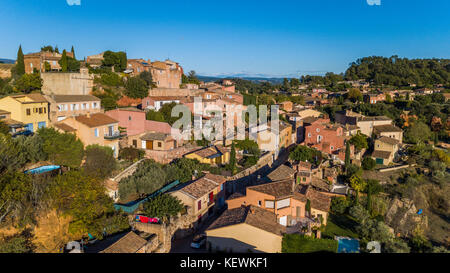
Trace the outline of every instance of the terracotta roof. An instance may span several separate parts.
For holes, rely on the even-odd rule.
[[[310,186],[300,186],[302,187],[298,187],[294,193],[293,197],[298,200],[302,202],[307,202],[307,200],[310,200],[311,208],[312,208],[327,212],[329,211],[331,203],[331,197],[330,197],[315,190]]]
[[[165,141],[169,136],[170,135],[158,132],[149,132],[140,137],[141,140],[152,140]]]
[[[384,136],[381,137],[375,140],[377,140],[388,144],[395,145],[401,143],[396,139]]]
[[[11,114],[11,112],[4,110],[0,109],[0,114]]]
[[[373,128],[374,132],[382,133],[383,132],[402,132],[402,129],[393,125],[389,125],[391,124],[387,125],[382,125],[374,126]]]
[[[303,122],[306,123],[310,124],[320,119],[321,118],[313,117],[305,117],[304,119],[303,117]]]
[[[148,242],[132,231],[130,231],[130,232],[105,249],[99,252],[102,253],[135,253],[143,247]]]
[[[94,96],[90,95],[48,95],[46,97],[56,102],[57,103],[78,102],[89,101],[100,101],[100,99]]]
[[[15,99],[26,97],[27,97],[33,101],[31,102],[20,102],[23,103],[35,103],[48,102],[43,95],[42,95],[38,93],[33,93],[29,94],[23,95],[18,95],[10,96]]]
[[[225,211],[222,215],[211,224],[207,230],[211,230],[245,223],[254,227],[282,236],[286,232],[286,228],[278,223],[275,214],[258,207],[254,206],[242,206],[240,207]]]
[[[196,199],[200,198],[209,193],[220,185],[226,182],[226,179],[222,176],[210,174],[206,174],[205,176],[192,182],[180,189],[181,192],[183,192]]]
[[[285,180],[287,181],[273,182],[255,186],[248,187],[247,190],[251,190],[274,196],[275,199],[277,199],[285,197],[292,195],[292,185],[293,181],[291,180]]]
[[[149,120],[145,120],[144,127],[146,132],[147,131],[160,132],[162,133],[171,134],[171,130],[172,128],[169,124],[165,122],[161,122]]]
[[[375,150],[374,152],[373,150],[372,157],[378,158],[389,159],[389,158],[391,154],[391,152],[387,151],[383,151]]]
[[[195,154],[203,158],[211,158],[225,154],[225,153],[229,152],[229,150],[222,146],[218,145],[216,146],[206,147],[188,154]]]
[[[274,181],[278,181],[285,180],[293,178],[296,172],[295,170],[283,164],[282,164],[269,174],[267,176],[270,180]]]
[[[94,114],[90,114],[90,118],[86,115],[82,115],[75,117],[76,120],[81,123],[89,127],[95,127],[112,124],[117,123],[119,122],[105,114],[101,113],[96,113]]]
[[[65,132],[75,132],[76,130],[76,129],[62,122],[60,123],[58,123],[54,124],[55,127]]]

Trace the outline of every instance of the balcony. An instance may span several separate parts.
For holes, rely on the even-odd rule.
[[[105,140],[111,140],[118,139],[122,137],[123,137],[123,135],[120,131],[116,131],[116,132],[105,134],[104,137]]]

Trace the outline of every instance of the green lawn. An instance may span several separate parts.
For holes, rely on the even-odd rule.
[[[310,237],[297,234],[287,234],[283,236],[282,245],[282,253],[301,253],[324,252],[333,252],[333,253],[337,252],[338,242],[332,239],[315,239]]]
[[[341,236],[354,238],[358,238],[358,234],[354,231],[357,223],[346,215],[342,215],[330,214],[328,218],[327,224],[322,234],[322,237],[333,238],[336,236]]]

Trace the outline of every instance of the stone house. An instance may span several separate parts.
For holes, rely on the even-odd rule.
[[[286,233],[286,228],[278,223],[275,214],[255,206],[241,206],[226,211],[206,229],[207,240],[212,250],[230,251],[238,253],[246,253],[250,252],[263,253],[281,253],[281,248],[283,235]]]
[[[173,196],[181,200],[186,207],[188,207],[188,213],[192,216],[194,216],[197,221],[194,225],[194,227],[203,222],[210,215],[225,205],[225,196],[224,185],[226,181],[225,177],[208,173],[204,176],[198,179],[181,185],[169,193]]]
[[[63,120],[69,117],[81,115],[84,115],[88,113],[92,114],[101,112],[101,100],[95,96],[89,95],[44,95],[50,105],[49,117],[51,123],[55,123]]]
[[[227,200],[228,208],[231,209],[239,207],[242,205],[252,205],[262,208],[275,214],[278,222],[284,226],[290,226],[295,224],[305,218],[314,219],[313,221],[319,221],[321,218],[321,223],[326,225],[331,202],[331,198],[315,190],[310,186],[298,185],[293,178],[285,181],[273,182],[255,186],[247,187],[245,196],[243,196]],[[309,199],[311,212],[306,212],[306,205]]]
[[[39,72],[45,72],[45,63],[48,63],[50,66],[52,71],[60,71],[61,67],[59,63],[60,58],[61,60],[62,54],[56,52],[44,51],[39,52],[24,54],[25,73],[30,74],[36,69]],[[65,53],[66,55],[73,58],[73,53],[69,51]]]
[[[397,127],[393,125],[390,124],[386,125],[382,125],[374,126],[373,129],[373,134],[378,137],[387,137],[392,138],[396,140],[400,143],[402,143],[403,135],[403,130],[398,127]]]
[[[73,133],[82,141],[85,146],[96,144],[109,147],[113,150],[114,157],[118,157],[119,149],[119,140],[122,136],[119,130],[119,122],[116,120],[103,113],[97,113],[93,114],[87,113],[89,114],[70,117],[53,125],[57,130],[65,132]]]

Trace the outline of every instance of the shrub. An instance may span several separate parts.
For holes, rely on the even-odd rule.
[[[119,153],[119,157],[120,159],[124,159],[130,161],[134,161],[142,159],[145,153],[143,150],[131,147],[125,147],[127,148],[122,148]]]
[[[362,166],[364,170],[372,170],[374,169],[376,165],[376,161],[370,157],[365,157],[362,162]]]

